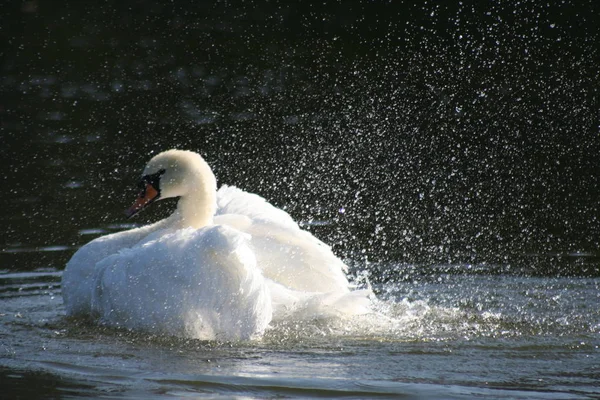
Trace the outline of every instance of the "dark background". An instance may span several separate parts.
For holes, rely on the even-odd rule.
[[[231,184],[261,195],[289,212],[340,254],[381,277],[383,265],[446,266],[458,270],[473,263],[479,270],[541,274],[599,275],[599,183],[600,162],[599,39],[600,7],[596,1],[447,2],[357,1],[305,2],[200,2],[120,1],[74,2],[36,0],[5,2],[1,23],[0,129],[2,160],[0,215],[4,233],[0,246],[0,270],[62,267],[75,248],[98,235],[165,216],[174,208],[174,201],[162,202],[132,221],[125,221],[122,211],[132,202],[140,172],[151,155],[172,147],[199,151],[213,167],[220,183]]]

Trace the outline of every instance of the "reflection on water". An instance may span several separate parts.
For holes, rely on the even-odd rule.
[[[0,383],[4,393],[18,394],[22,398],[39,398],[39,396],[44,396],[48,398],[62,398],[72,396],[80,397],[95,396],[99,396],[102,392],[94,389],[93,384],[87,384],[73,380],[51,373],[39,371],[23,370],[17,370],[5,368],[0,368]]]

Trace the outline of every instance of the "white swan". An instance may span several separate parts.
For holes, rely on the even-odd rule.
[[[62,277],[62,292],[67,315],[91,317],[109,325],[192,338],[234,340],[260,337],[271,321],[351,316],[370,312],[369,290],[351,291],[345,274],[346,268],[328,247],[309,233],[300,229],[287,213],[269,204],[262,198],[233,187],[224,186],[217,192],[215,175],[200,155],[188,151],[170,150],[154,156],[145,168],[140,186],[141,193],[127,213],[131,216],[158,199],[180,197],[176,210],[170,217],[150,225],[97,238],[79,249],[68,263]]]

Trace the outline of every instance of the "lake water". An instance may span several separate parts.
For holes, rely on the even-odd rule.
[[[324,398],[600,398],[600,161],[598,9],[597,3],[549,5],[527,0],[516,5],[418,4],[359,1],[321,4],[203,2],[199,5],[164,6],[153,0],[93,7],[83,3],[51,5],[40,1],[25,1],[5,10],[2,35],[9,44],[2,61],[0,110],[3,170],[0,215],[4,233],[0,239],[0,386],[6,398]],[[151,154],[173,147],[197,150],[210,162],[219,180],[259,194],[290,213],[304,227],[329,244],[350,266],[351,277],[372,282],[379,317],[358,319],[344,325],[320,322],[271,326],[261,341],[227,343],[187,340],[111,329],[65,318],[60,285],[63,266],[78,247],[96,237],[158,220],[171,212],[175,202],[163,201],[134,220],[126,220],[122,212],[132,202],[141,170]]]
[[[446,275],[402,283],[377,285],[375,289],[381,299],[380,310],[386,318],[358,321],[342,326],[312,324],[290,324],[272,327],[260,342],[220,343],[152,336],[108,329],[65,320],[60,292],[60,271],[47,270],[27,273],[5,273],[0,276],[2,357],[1,381],[4,392],[25,396],[137,398],[235,397],[265,398],[270,397],[304,398],[323,397],[369,398],[526,398],[536,399],[597,398],[599,377],[600,280],[580,278],[521,278],[508,276]]]
[[[508,276],[446,275],[402,283],[377,285],[375,289],[381,299],[380,310],[387,319],[359,320],[343,326],[312,324],[291,324],[272,326],[260,342],[220,343],[153,336],[103,328],[65,319],[60,292],[60,271],[47,270],[27,273],[5,273],[0,276],[2,357],[1,382],[7,392],[25,396],[50,395],[57,397],[82,396],[119,398],[254,397],[437,398],[530,398],[534,399],[597,398],[599,377],[600,281],[596,279],[574,278],[521,278]]]

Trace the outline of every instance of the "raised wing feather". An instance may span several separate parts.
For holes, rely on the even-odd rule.
[[[286,212],[273,206],[257,195],[248,193],[234,187],[222,187],[218,193],[218,209],[215,223],[228,225],[251,235],[251,246],[255,253],[258,266],[266,277],[290,289],[313,292],[349,291],[348,282],[345,275],[346,267],[332,252],[331,248],[309,233],[301,229]]]

